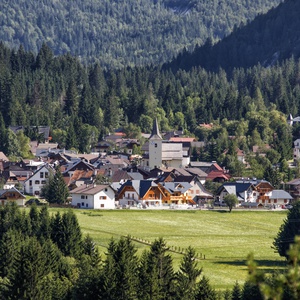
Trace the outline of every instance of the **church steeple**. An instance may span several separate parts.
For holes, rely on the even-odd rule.
[[[153,123],[153,127],[151,135],[149,139],[161,139],[162,141],[162,138],[160,134],[158,125],[157,118],[156,118]]]

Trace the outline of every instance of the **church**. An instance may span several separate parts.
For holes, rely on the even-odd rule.
[[[155,168],[182,168],[188,166],[190,159],[188,153],[188,151],[183,148],[183,144],[180,142],[175,142],[163,140],[162,135],[160,133],[158,123],[156,118],[153,123],[153,128],[150,136],[148,142],[145,143],[144,148],[144,154],[142,159],[141,166],[146,169],[151,170]]]

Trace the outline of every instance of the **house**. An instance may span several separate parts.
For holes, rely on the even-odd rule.
[[[165,205],[192,205],[196,204],[192,197],[189,193],[192,186],[190,183],[186,182],[163,182],[158,184],[161,188],[163,192],[162,204]]]
[[[293,199],[293,197],[287,192],[283,190],[274,190],[270,193],[272,194],[269,196],[268,204],[271,205],[278,206],[282,206],[290,203]]]
[[[176,181],[181,182],[186,182],[190,184],[191,186],[188,191],[194,202],[201,205],[202,204],[206,203],[210,200],[214,199],[214,198],[213,194],[206,190],[204,186],[201,182],[197,175],[191,175],[189,176],[178,176],[176,177]]]
[[[260,180],[255,183],[254,184],[256,188],[257,198],[257,202],[263,205],[270,203],[269,201],[270,197],[271,194],[274,189],[274,188],[270,183],[270,182],[264,180]]]
[[[56,152],[56,151],[58,148],[58,143],[38,143],[35,149],[35,156],[40,157],[46,157],[51,152]]]
[[[162,203],[163,193],[160,186],[152,180],[128,180],[122,185],[118,191],[118,197],[119,205],[124,206],[145,206],[143,207],[152,206],[161,206]]]
[[[69,192],[72,198],[71,202],[72,206],[80,208],[93,209],[115,209],[115,192],[113,188],[109,185],[84,184]]]
[[[35,171],[29,178],[25,180],[24,185],[24,190],[26,194],[32,195],[39,196],[44,185],[46,185],[48,179],[51,173],[55,172],[54,171],[51,167],[47,166],[42,166],[42,167]]]
[[[225,183],[221,186],[218,189],[216,193],[217,203],[218,201],[221,205],[224,201],[225,196],[229,194],[233,194],[237,196],[239,203],[240,204],[245,205],[245,203],[256,203],[257,201],[257,195],[255,186],[251,183],[249,182],[243,183],[245,182],[228,182],[230,183]]]
[[[286,183],[287,185],[287,189],[290,194],[296,199],[299,199],[300,195],[300,178],[295,178],[297,179],[294,179]]]
[[[18,205],[20,206],[24,206],[26,197],[19,191],[14,187],[9,189],[4,189],[0,190],[0,199],[1,205],[5,205],[8,203],[14,202]]]

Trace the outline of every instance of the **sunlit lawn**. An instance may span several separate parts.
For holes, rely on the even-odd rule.
[[[269,269],[282,266],[284,261],[271,247],[274,239],[283,220],[286,216],[286,211],[239,211],[235,210],[231,213],[223,211],[175,210],[125,210],[103,211],[79,210],[75,209],[76,214],[84,234],[89,234],[97,243],[103,254],[111,238],[118,238],[128,235],[151,242],[162,236],[172,249],[186,248],[190,245],[196,250],[200,258],[199,265],[203,267],[203,273],[218,290],[233,286],[236,281],[243,282],[247,275],[247,269],[245,262],[247,256],[251,251],[262,269]],[[178,267],[182,254],[173,254],[175,267]],[[140,253],[149,247],[141,243],[135,243]]]

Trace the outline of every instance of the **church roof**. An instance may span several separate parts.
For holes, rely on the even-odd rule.
[[[162,141],[162,138],[159,131],[157,119],[155,119],[153,123],[153,127],[151,135],[149,139],[161,139]]]

